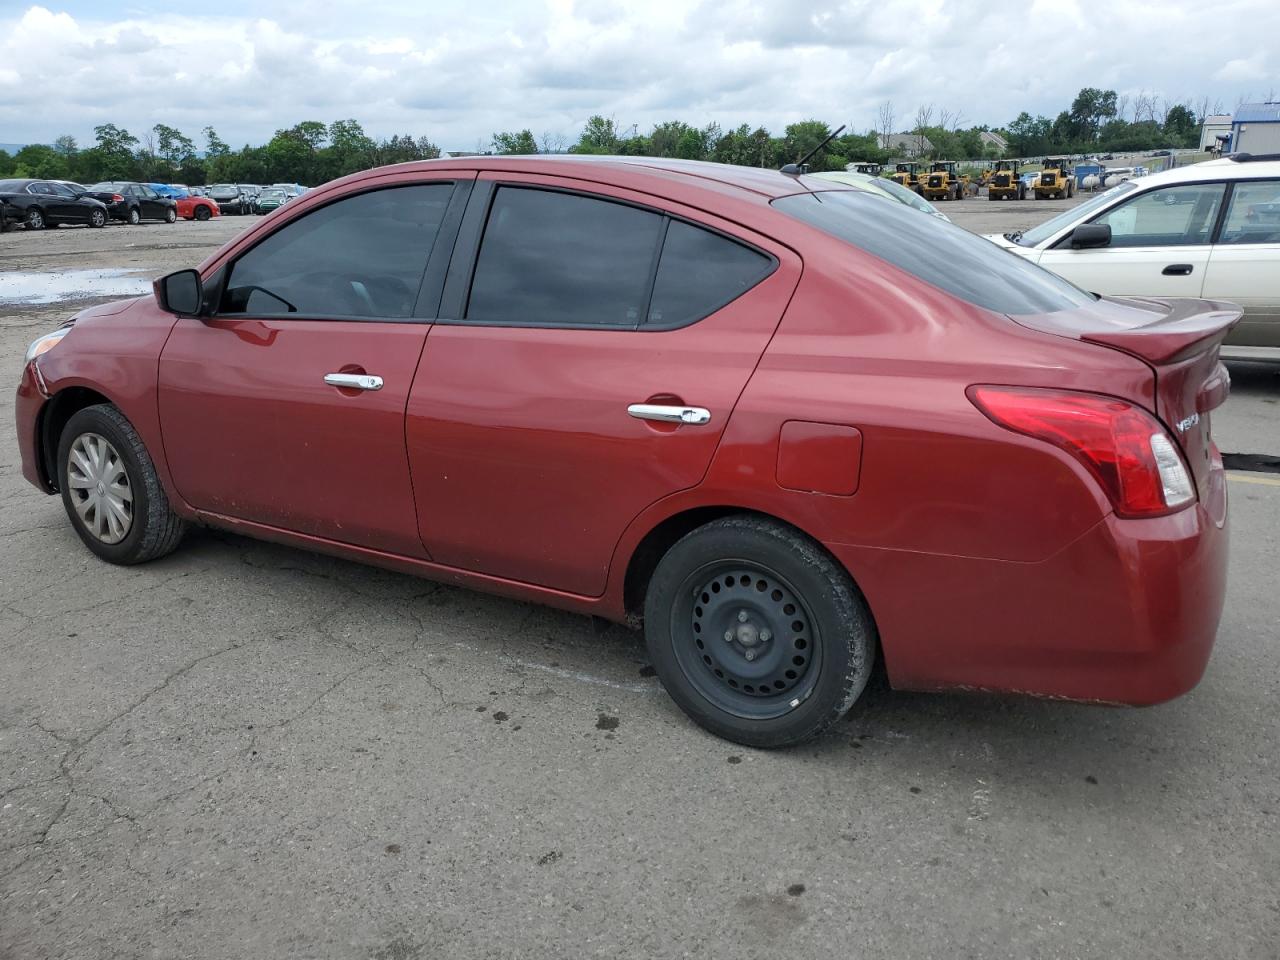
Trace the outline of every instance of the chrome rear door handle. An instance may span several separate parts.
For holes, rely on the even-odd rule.
[[[700,425],[710,422],[711,414],[709,410],[699,407],[638,403],[627,406],[627,413],[634,418],[646,420],[681,424]]]
[[[329,385],[342,388],[370,391],[377,391],[383,387],[383,379],[379,376],[364,374],[338,373],[329,373],[324,376],[324,382]]]

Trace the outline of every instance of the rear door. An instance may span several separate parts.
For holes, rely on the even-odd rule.
[[[738,397],[784,312],[801,270],[795,254],[713,217],[624,190],[557,177],[481,175],[460,233],[440,318],[432,330],[408,403],[406,433],[423,540],[435,562],[593,597],[603,592],[611,554],[627,525],[651,503],[701,481]]]
[[[1223,183],[1173,185],[1141,193],[1090,221],[1111,226],[1112,240],[1108,247],[1073,250],[1067,237],[1041,255],[1038,263],[1092,292],[1116,296],[1200,297],[1210,255],[1212,237],[1225,190]]]
[[[137,185],[135,189],[139,197],[142,217],[146,219],[164,219],[167,207],[158,193],[150,187],[145,185]]]
[[[179,318],[161,354],[159,373],[159,409],[165,450],[176,487],[187,503],[210,513],[397,554],[423,556],[404,442],[404,405],[436,306],[468,183],[442,177],[431,181],[392,185],[350,194],[285,221],[221,270],[226,276],[216,312],[210,318]]]
[[[1227,336],[1226,346],[1239,345],[1280,349],[1280,179],[1255,181],[1236,181],[1233,186],[1222,231],[1211,252],[1202,296],[1236,302],[1244,311],[1243,321]]]

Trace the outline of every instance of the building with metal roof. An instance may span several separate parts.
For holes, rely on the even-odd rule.
[[[1232,133],[1230,149],[1234,152],[1242,152],[1256,154],[1280,154],[1280,101],[1240,104],[1232,119]]]

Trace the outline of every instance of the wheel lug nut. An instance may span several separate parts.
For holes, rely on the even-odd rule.
[[[732,630],[726,630],[724,633],[723,638],[725,642],[731,642],[734,635]]]
[[[753,661],[756,656],[755,650],[751,649],[747,649],[744,653],[745,658],[749,661]]]
[[[738,613],[737,618],[739,622],[745,623],[748,619],[748,615],[747,611],[743,610]]]
[[[762,629],[759,634],[759,638],[761,642],[768,642],[771,638],[771,632],[767,629]]]

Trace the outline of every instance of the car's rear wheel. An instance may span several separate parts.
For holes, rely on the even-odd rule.
[[[645,605],[646,640],[653,666],[673,699],[693,720],[718,736],[750,746],[784,748],[820,735],[846,713],[864,689],[873,667],[876,642],[869,611],[850,578],[817,543],[787,526],[762,518],[739,516],[716,521],[693,531],[674,545],[659,562],[648,587]]]
[[[24,223],[27,229],[37,230],[44,229],[47,225],[43,211],[37,207],[33,206],[28,209],[24,218]]]
[[[195,218],[200,221],[205,221],[209,220],[211,215],[209,209],[206,205],[198,205],[195,211]]]
[[[100,228],[105,226],[107,218],[105,211],[98,209],[94,209],[90,212],[89,225],[94,228]]]
[[[176,208],[167,208],[165,218],[166,223],[172,224],[176,222],[177,218]]]
[[[127,217],[128,223],[131,225],[140,225],[141,220],[140,210],[136,207],[134,207],[129,209]]]
[[[136,564],[160,557],[174,550],[185,532],[185,522],[173,512],[151,459],[133,426],[115,406],[103,404],[85,408],[72,415],[61,435],[57,455],[60,484],[64,506],[76,532],[92,552],[102,559],[117,564]]]

